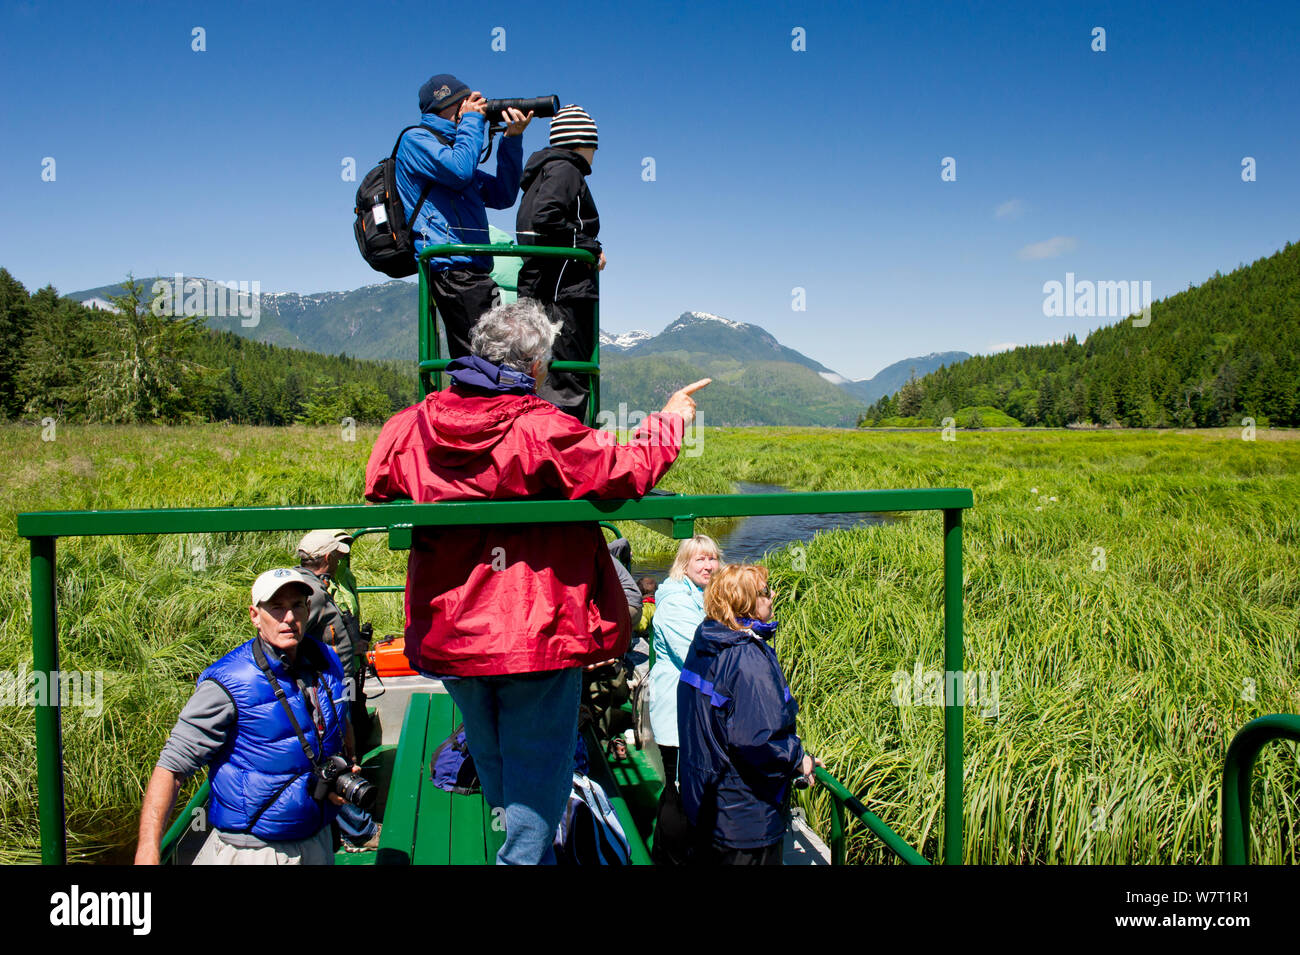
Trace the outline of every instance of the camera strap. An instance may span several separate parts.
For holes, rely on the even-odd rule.
[[[259,667],[267,677],[273,689],[276,698],[284,710],[311,765],[316,766],[319,762],[319,757],[313,753],[302,729],[287,699],[285,692],[270,667],[259,636],[254,642],[253,651],[254,657]],[[323,734],[321,740],[322,751],[324,747]]]

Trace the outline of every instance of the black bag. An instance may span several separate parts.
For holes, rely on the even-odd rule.
[[[372,268],[393,278],[403,278],[416,274],[417,266],[410,230],[433,185],[432,180],[426,185],[412,214],[407,219],[396,184],[395,161],[401,138],[408,130],[419,128],[428,129],[445,147],[453,144],[434,128],[417,124],[403,129],[397,138],[390,156],[371,169],[363,178],[356,195],[354,232],[358,247],[364,259]]]

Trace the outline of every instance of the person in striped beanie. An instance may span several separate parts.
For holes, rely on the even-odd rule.
[[[553,348],[553,360],[591,361],[595,346],[595,309],[598,298],[597,272],[605,267],[606,259],[597,237],[600,225],[597,210],[586,183],[598,144],[597,126],[587,112],[575,104],[562,107],[550,121],[550,146],[533,154],[526,163],[521,182],[524,193],[517,217],[517,240],[520,245],[558,246],[585,249],[597,256],[597,264],[593,266],[566,259],[525,259],[518,276],[518,297],[540,301],[562,328]],[[538,389],[538,395],[587,424],[591,377],[585,374],[552,371]]]

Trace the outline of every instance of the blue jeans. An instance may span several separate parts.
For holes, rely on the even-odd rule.
[[[469,747],[488,806],[505,808],[506,839],[497,857],[497,864],[555,864],[553,841],[571,791],[583,669],[573,668],[532,674],[467,678],[446,681],[444,685],[462,714]]]
[[[355,844],[363,844],[374,834],[377,825],[370,813],[350,803],[346,803],[338,809],[337,820],[343,840]]]

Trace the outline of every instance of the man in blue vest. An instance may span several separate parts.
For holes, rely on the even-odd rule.
[[[283,568],[265,572],[253,583],[250,618],[257,635],[204,670],[160,756],[143,798],[136,864],[158,864],[161,838],[182,781],[206,763],[212,790],[207,819],[213,830],[194,864],[332,864],[331,826],[342,800],[332,792],[324,799],[313,798],[314,766],[341,753],[357,773],[343,673],[336,652],[303,633],[311,590],[298,571]]]

